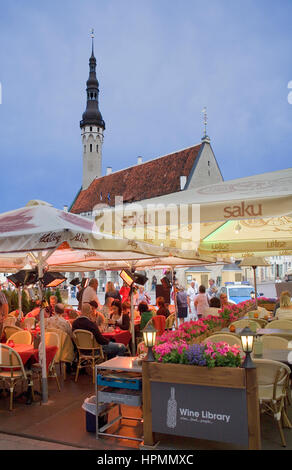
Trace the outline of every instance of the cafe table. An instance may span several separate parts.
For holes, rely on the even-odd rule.
[[[39,361],[39,353],[38,349],[34,348],[33,345],[20,344],[16,344],[12,346],[11,346],[20,356],[24,366],[30,367],[35,363]],[[58,348],[55,346],[46,346],[46,359],[47,369],[48,369],[56,353]]]
[[[16,351],[19,355],[26,369],[30,369],[32,365],[39,361],[39,351],[32,346],[34,345],[19,344],[15,344],[12,346],[6,344]],[[56,346],[46,346],[46,357],[47,371],[58,349]],[[32,390],[30,386],[28,386],[28,389],[25,395],[27,399],[26,404],[32,404]]]
[[[117,343],[121,343],[125,345],[126,346],[128,346],[131,340],[131,333],[127,330],[122,330],[118,328],[116,328],[112,331],[107,331],[102,333],[103,336],[111,341],[115,341]]]

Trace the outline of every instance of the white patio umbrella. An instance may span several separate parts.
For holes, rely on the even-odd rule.
[[[165,245],[172,246],[179,249],[186,245],[190,249],[197,249],[202,257],[208,255],[216,255],[218,259],[233,257],[239,259],[249,256],[261,256],[292,255],[292,167],[284,170],[257,175],[181,191],[173,194],[150,199],[134,204],[126,204],[115,209],[108,209],[107,212],[114,212],[115,223],[113,232],[118,234],[127,233],[131,220],[138,221],[137,231],[141,236],[142,240],[145,233],[159,245],[162,235],[166,237]],[[180,226],[176,221],[176,215],[188,211],[194,213],[194,217]],[[188,228],[196,224],[200,225],[199,236],[191,241],[188,237]],[[172,210],[173,215],[165,216],[165,212]],[[178,232],[178,238],[171,235]]]
[[[139,259],[140,256],[145,257],[164,256],[168,253],[168,249],[133,240],[127,240],[97,231],[93,222],[83,217],[72,214],[53,208],[50,204],[40,201],[30,201],[26,206],[20,209],[0,214],[0,272],[2,261],[4,270],[14,266],[14,271],[25,266],[29,259],[35,263],[38,269],[39,278],[42,278],[45,262],[54,251],[61,247],[68,249],[86,252],[92,250],[99,252],[108,252],[108,260],[114,255],[117,261],[125,251],[128,258]],[[43,402],[47,402],[48,396],[45,347],[44,310],[41,308],[40,320],[41,324],[42,362],[42,382]]]
[[[199,257],[192,259],[186,259],[172,256],[156,257],[151,258],[142,254],[136,260],[138,254],[126,252],[119,254],[119,260],[117,260],[117,256],[115,252],[107,252],[107,253],[92,251],[82,252],[77,250],[67,249],[56,250],[47,260],[46,264],[51,271],[74,272],[86,272],[99,269],[106,270],[115,270],[130,269],[141,270],[147,268],[155,269],[170,268],[173,273],[174,268],[187,267],[197,265],[204,265],[216,262],[216,258],[209,255],[203,258]],[[132,350],[135,354],[134,308],[132,295],[131,300]]]

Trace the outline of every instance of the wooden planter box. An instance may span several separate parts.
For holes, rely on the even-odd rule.
[[[259,303],[258,306],[264,308],[269,311],[273,311],[275,307],[276,304],[274,303]]]
[[[260,419],[256,369],[249,369],[226,367],[209,368],[177,364],[162,364],[154,362],[143,362],[143,408],[144,430],[144,445],[153,446],[156,440],[154,432],[214,440],[218,441],[236,443],[234,440],[228,441],[228,434],[232,431],[232,425],[237,432],[242,432],[244,437],[240,437],[238,444],[253,449],[260,449]],[[203,410],[221,408],[223,402],[223,410],[226,403],[230,406],[233,400],[233,408],[231,412],[230,427],[223,425],[223,430],[221,434],[221,423],[217,422],[215,426],[207,424],[202,420],[198,423],[189,422],[185,425],[186,420],[195,421],[191,417],[180,417],[182,407],[196,409],[203,403]],[[169,401],[171,388],[175,389],[178,410],[177,427],[173,429],[166,427],[166,407]],[[200,426],[203,426],[202,437],[200,437]],[[224,428],[227,433],[227,437],[222,437],[224,433]],[[244,427],[239,423],[243,418]],[[212,397],[208,403],[203,402],[210,399],[206,396]],[[214,438],[214,431],[216,426],[220,426],[216,430]],[[242,445],[242,440],[247,443]]]

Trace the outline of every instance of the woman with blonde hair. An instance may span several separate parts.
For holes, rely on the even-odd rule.
[[[116,290],[113,282],[109,281],[106,283],[105,294],[105,300],[109,297],[113,299],[113,300],[117,300],[121,301],[121,297],[118,290]]]
[[[280,320],[292,320],[292,309],[291,296],[289,292],[287,291],[283,291],[280,295],[280,306],[276,311],[276,317]]]

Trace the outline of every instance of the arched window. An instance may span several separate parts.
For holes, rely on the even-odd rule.
[[[90,152],[92,152],[92,144],[90,144]]]

